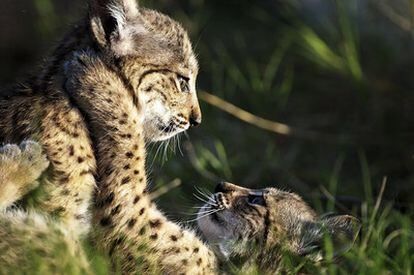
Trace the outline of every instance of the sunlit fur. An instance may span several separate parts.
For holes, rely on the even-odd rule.
[[[191,125],[198,125],[201,121],[201,113],[196,94],[196,79],[198,71],[198,65],[187,34],[179,24],[165,15],[143,8],[139,8],[136,0],[90,0],[87,14],[64,38],[36,75],[22,84],[0,92],[0,143],[17,143],[30,139],[39,142],[51,163],[50,173],[40,184],[48,194],[41,202],[38,209],[48,214],[56,213],[73,230],[82,234],[88,231],[90,221],[89,208],[96,185],[95,176],[96,162],[94,150],[84,116],[80,112],[78,106],[73,105],[65,90],[67,62],[77,53],[90,50],[100,57],[106,69],[119,78],[122,87],[117,87],[135,96],[131,100],[144,113],[140,118],[143,122],[146,141],[163,141],[187,129]],[[110,78],[104,78],[97,74],[92,77],[91,82],[99,80],[101,86],[113,85]],[[180,79],[188,80],[184,90]],[[112,103],[117,100],[111,97]]]
[[[49,162],[44,154],[42,154],[42,148],[39,144],[29,141],[25,141],[20,146],[14,145],[6,145],[0,148],[0,211],[4,210],[20,199],[26,194],[37,187],[39,183],[38,180],[41,174],[48,166]]]
[[[155,11],[142,8],[131,17],[120,16],[119,13],[126,9],[128,4],[124,2],[123,6],[116,8],[112,5],[110,11],[116,20],[121,20],[117,24],[123,28],[113,31],[116,38],[112,38],[109,42],[104,42],[104,46],[111,48],[114,54],[113,62],[109,65],[117,70],[135,93],[143,110],[144,127],[147,140],[154,141],[166,140],[179,133],[188,129],[192,123],[200,124],[201,120],[201,113],[196,94],[196,80],[198,72],[198,64],[187,34],[179,24],[168,17]],[[188,84],[183,91],[179,78],[188,80]],[[99,31],[95,31],[98,40],[100,35]],[[102,25],[103,32],[109,32]],[[100,18],[101,22],[106,19]],[[129,7],[130,11],[134,7]]]
[[[157,12],[138,7],[137,0],[89,0],[87,14],[71,30],[64,38],[36,75],[22,84],[0,92],[0,143],[11,143],[18,144],[24,140],[33,140],[39,142],[51,165],[39,182],[42,195],[33,200],[33,206],[37,214],[44,215],[45,219],[58,228],[66,228],[76,241],[85,236],[89,231],[91,223],[93,196],[99,183],[96,178],[102,179],[102,170],[97,169],[97,153],[93,138],[87,124],[88,118],[66,91],[69,76],[68,64],[77,54],[88,52],[98,57],[102,66],[89,75],[90,79],[81,79],[82,84],[90,84],[104,91],[114,90],[127,97],[127,104],[131,104],[131,111],[119,109],[115,112],[118,102],[122,100],[113,95],[107,97],[105,113],[112,119],[116,116],[118,129],[130,127],[132,123],[140,123],[139,139],[135,139],[138,131],[125,133],[121,138],[134,142],[139,149],[131,148],[132,153],[140,156],[139,162],[145,162],[145,156],[142,152],[148,142],[165,140],[201,122],[201,113],[197,100],[195,87],[198,65],[187,34],[179,24],[168,17]],[[7,181],[9,171],[0,174],[0,184],[7,184],[0,187],[9,194],[3,204],[7,206],[21,199],[25,200],[33,194],[26,194],[30,188],[36,187],[37,183],[22,181]],[[10,215],[0,216],[0,232],[10,219]],[[108,151],[117,149],[111,142],[98,144]],[[30,234],[11,235],[9,240],[23,238]],[[136,120],[131,119],[133,112],[139,110],[141,116]],[[145,183],[145,172],[143,168],[138,179]],[[138,169],[123,169],[122,172],[132,173]],[[5,250],[0,250],[0,258],[4,258]],[[126,206],[122,211],[134,211]],[[86,86],[84,90],[89,91],[93,86]],[[115,169],[110,168],[104,172],[109,173]],[[21,205],[23,210],[28,210],[25,205]],[[2,239],[0,244],[9,242]],[[29,224],[26,230],[32,230]],[[104,160],[109,162],[110,156]]]
[[[237,258],[245,258],[254,263],[258,264],[264,269],[276,270],[283,251],[287,251],[298,256],[305,256],[314,261],[321,260],[323,256],[321,250],[324,233],[328,233],[334,242],[335,253],[339,254],[348,248],[353,242],[359,230],[360,224],[356,218],[347,215],[318,217],[312,208],[296,194],[273,188],[268,188],[257,190],[248,189],[229,183],[222,183],[217,189],[215,194],[206,199],[206,203],[200,210],[198,216],[198,226],[206,239],[214,248],[216,252],[228,259]],[[263,198],[262,204],[249,203],[249,196]]]
[[[17,266],[20,273],[34,273],[40,270],[46,273],[54,274],[61,273],[70,268],[79,273],[89,274],[87,260],[78,242],[77,237],[73,235],[70,229],[37,211],[33,209],[26,211],[17,207],[13,208],[13,204],[22,199],[23,196],[32,191],[39,185],[40,176],[50,164],[43,152],[42,148],[38,143],[31,141],[25,141],[18,146],[9,144],[0,147],[0,274],[11,274],[15,272]]]

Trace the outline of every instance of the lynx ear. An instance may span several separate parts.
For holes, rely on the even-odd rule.
[[[307,257],[315,261],[319,261],[323,259],[325,255],[323,250],[325,237],[328,237],[332,243],[333,249],[333,256],[336,258],[351,248],[355,241],[359,233],[361,226],[361,224],[359,220],[352,216],[346,215],[330,215],[322,216],[318,222],[306,223],[303,228],[302,239],[303,247],[300,248],[299,254]]]
[[[133,40],[134,36],[145,32],[145,29],[140,19],[138,5],[136,0],[89,0],[89,17],[92,34],[99,45],[104,48],[108,48],[118,55],[127,55],[133,48]]]
[[[353,216],[347,215],[329,215],[321,218],[321,222],[323,231],[328,234],[332,242],[335,257],[340,255],[350,249],[354,243],[358,235],[361,228],[361,224],[359,220]]]

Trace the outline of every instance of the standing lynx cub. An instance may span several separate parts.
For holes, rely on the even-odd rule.
[[[51,165],[46,177],[40,184],[44,196],[37,202],[36,209],[59,219],[71,230],[77,233],[86,232],[89,226],[89,207],[95,187],[96,156],[85,120],[78,107],[68,97],[64,87],[65,79],[64,75],[65,63],[75,52],[88,49],[101,55],[106,68],[119,78],[116,89],[123,89],[130,94],[131,103],[137,108],[145,109],[144,114],[141,118],[144,128],[145,141],[155,141],[164,140],[201,122],[201,114],[195,92],[195,85],[198,68],[197,62],[187,35],[180,25],[166,16],[151,10],[143,9],[138,10],[135,0],[120,0],[114,1],[90,0],[88,14],[63,40],[37,77],[13,89],[0,92],[0,143],[17,143],[29,139],[37,141],[42,145]],[[100,79],[102,87],[114,88],[112,79],[102,79],[98,72],[92,78]],[[119,121],[121,125],[127,122],[127,117],[120,113]],[[108,104],[117,105],[117,98],[108,99]]]
[[[36,77],[11,89],[0,91],[0,144],[9,143],[16,144],[29,139],[37,141],[42,147],[51,165],[37,183],[20,180],[11,181],[6,176],[0,174],[0,184],[1,198],[8,198],[3,203],[5,208],[20,199],[31,189],[39,185],[40,193],[27,212],[11,210],[0,213],[0,264],[13,264],[15,260],[7,256],[21,254],[18,245],[12,245],[19,237],[17,233],[28,236],[38,228],[46,228],[53,223],[58,230],[64,229],[66,235],[76,239],[89,231],[91,214],[90,207],[96,187],[102,185],[102,181],[95,180],[105,177],[96,171],[96,154],[85,117],[73,99],[69,99],[65,88],[66,78],[65,74],[67,61],[72,58],[74,53],[86,50],[99,54],[104,65],[93,75],[88,75],[90,81],[98,82],[103,89],[121,91],[130,100],[129,104],[143,112],[139,122],[143,127],[140,138],[136,140],[137,148],[133,147],[126,157],[136,159],[146,142],[164,140],[201,123],[201,113],[195,91],[195,87],[198,65],[187,34],[179,24],[168,17],[152,10],[138,8],[135,0],[90,0],[87,16],[76,25],[65,37]],[[128,127],[135,121],[130,121],[129,110],[107,113],[113,119],[117,119],[121,127]],[[139,171],[133,167],[124,166],[123,169],[136,176],[140,173],[138,180],[146,181],[144,170]],[[121,99],[114,96],[107,99],[106,104],[117,107]],[[136,133],[125,133],[124,138],[134,140]],[[109,167],[104,173],[110,175],[114,168]],[[122,178],[125,184],[133,179]],[[9,246],[11,250],[1,249]]]

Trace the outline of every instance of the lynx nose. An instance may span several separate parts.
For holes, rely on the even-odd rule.
[[[192,109],[191,113],[189,117],[190,126],[192,127],[196,127],[200,125],[202,121],[202,117],[201,110],[197,102],[197,105],[193,106]]]
[[[191,116],[189,120],[191,127],[198,127],[201,123],[201,117],[193,117]]]

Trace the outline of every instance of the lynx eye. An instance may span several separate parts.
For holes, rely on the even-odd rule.
[[[180,88],[181,91],[184,92],[188,93],[190,92],[190,88],[189,81],[190,79],[181,75],[178,75],[178,81]]]
[[[257,205],[266,206],[266,202],[263,196],[264,195],[250,194],[249,194],[247,198],[248,203],[253,205]]]

